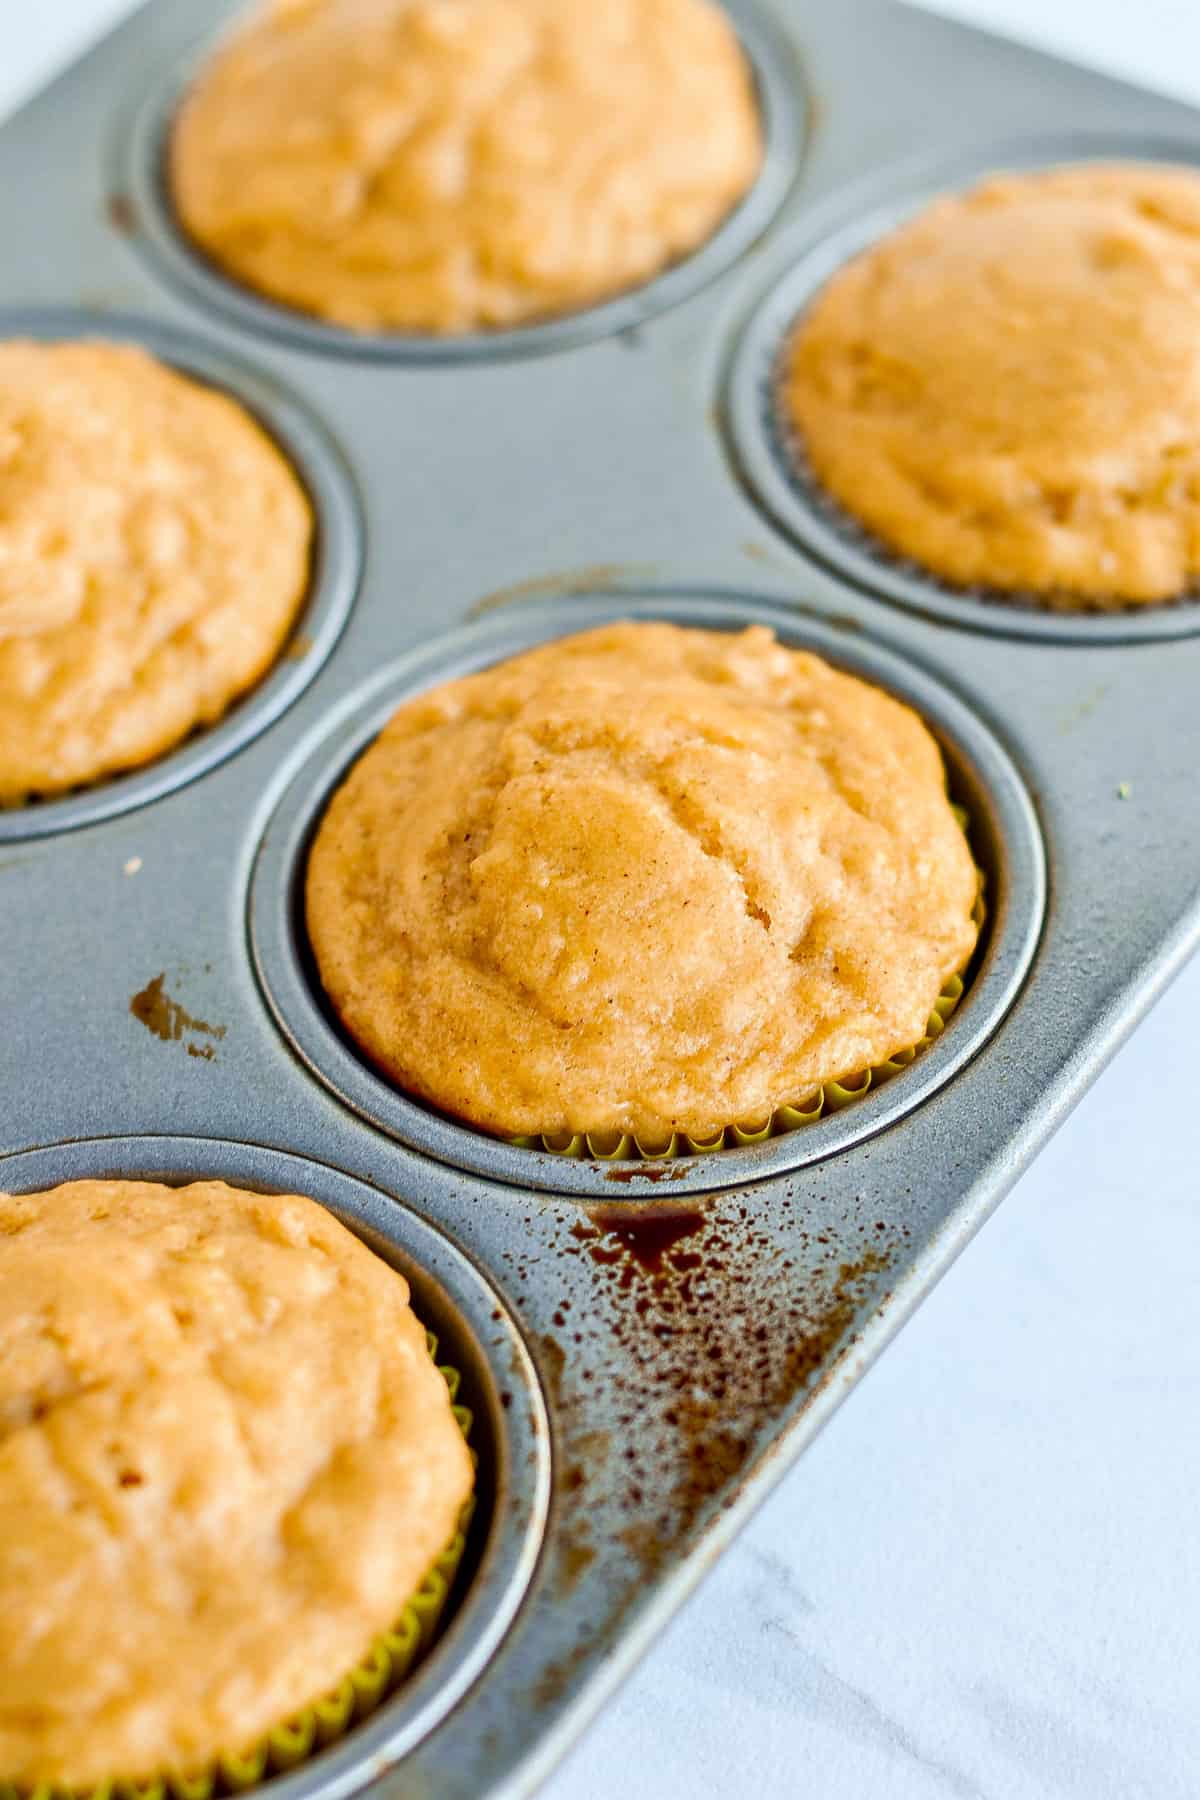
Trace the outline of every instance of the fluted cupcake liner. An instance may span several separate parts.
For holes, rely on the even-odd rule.
[[[392,1694],[432,1644],[463,1557],[474,1506],[473,1494],[464,1504],[455,1536],[438,1557],[392,1628],[378,1638],[366,1656],[331,1691],[270,1732],[265,1739],[245,1751],[225,1753],[210,1767],[189,1775],[171,1774],[145,1780],[117,1780],[82,1789],[64,1789],[45,1782],[31,1786],[0,1782],[0,1800],[215,1800],[216,1796],[245,1793],[271,1776],[292,1771],[316,1752],[338,1741],[379,1707]],[[448,1365],[437,1365],[449,1391],[455,1420],[468,1442],[473,1420],[470,1410],[456,1401],[461,1379],[459,1371]],[[434,1334],[426,1332],[429,1354],[436,1364],[438,1343]]]
[[[685,1133],[674,1133],[657,1141],[631,1133],[561,1133],[511,1139],[518,1147],[539,1149],[564,1158],[609,1161],[637,1159],[666,1160],[753,1145],[797,1130],[864,1097],[870,1090],[898,1074],[940,1035],[964,993],[964,982],[957,974],[943,987],[919,1043],[856,1075],[824,1084],[812,1098],[799,1104],[778,1107],[764,1120],[730,1124],[708,1138],[697,1138]]]

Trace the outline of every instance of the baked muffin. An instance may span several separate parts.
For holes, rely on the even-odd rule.
[[[826,1082],[863,1071],[919,1041],[943,984],[968,961],[976,939],[977,870],[948,800],[940,751],[917,716],[883,692],[753,628],[736,635],[652,623],[619,623],[551,643],[405,703],[335,794],[317,832],[306,873],[307,924],[320,977],[344,1029],[398,1086],[471,1124],[505,1136],[612,1131],[660,1142],[676,1131],[700,1139],[808,1099]]]
[[[83,1181],[29,1196],[0,1199],[0,1669],[0,1775],[17,1786],[86,1790],[103,1782],[206,1770],[225,1752],[241,1752],[335,1686],[395,1622],[448,1542],[472,1485],[471,1460],[401,1277],[311,1200],[246,1193],[211,1181],[178,1190],[141,1182]]]
[[[592,304],[647,280],[706,240],[753,183],[763,150],[752,77],[732,27],[715,0],[303,0],[276,0],[214,57],[182,104],[170,148],[170,179],[179,222],[206,254],[236,280],[288,306],[352,329],[442,334],[511,327]]]
[[[1144,604],[1180,596],[1200,574],[1200,172],[1151,164],[1079,166],[989,180],[972,191],[940,200],[836,274],[800,322],[784,356],[779,393],[780,417],[822,488],[891,549],[953,584],[1042,596],[1063,607]]]
[[[135,768],[174,747],[198,726],[211,724],[264,673],[285,640],[307,590],[312,530],[310,505],[291,467],[251,417],[233,400],[177,373],[137,348],[97,342],[38,343],[0,342],[0,804],[10,806]]]

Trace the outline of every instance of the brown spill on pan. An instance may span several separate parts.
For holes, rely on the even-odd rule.
[[[470,620],[480,618],[503,607],[531,599],[587,597],[599,591],[630,586],[638,581],[652,580],[656,571],[654,565],[610,563],[590,565],[521,581],[494,590],[481,597],[469,608],[466,617]]]
[[[681,1158],[672,1162],[654,1163],[638,1162],[606,1169],[604,1179],[611,1184],[631,1185],[642,1180],[652,1184],[676,1181],[686,1176],[689,1171],[689,1163]]]
[[[114,192],[108,196],[106,208],[108,219],[113,228],[124,235],[131,236],[137,232],[138,224],[136,209],[130,196],[122,192]]]
[[[160,973],[130,999],[129,1012],[155,1036],[165,1042],[184,1041],[189,1056],[208,1061],[215,1060],[216,1052],[213,1042],[198,1042],[197,1036],[219,1041],[225,1037],[225,1025],[215,1025],[193,1015],[165,991],[165,971]]]
[[[587,1572],[596,1554],[593,1532],[615,1530],[633,1565],[631,1582],[611,1595],[614,1603],[541,1678],[532,1695],[538,1707],[552,1707],[569,1691],[582,1666],[610,1644],[645,1585],[675,1559],[717,1499],[732,1502],[768,1426],[806,1389],[847,1335],[894,1253],[880,1221],[847,1221],[836,1236],[815,1226],[810,1239],[794,1229],[791,1197],[773,1201],[787,1217],[786,1243],[773,1233],[770,1219],[733,1195],[715,1196],[706,1208],[594,1206],[568,1230],[561,1253],[587,1263],[589,1319],[572,1319],[572,1301],[564,1298],[539,1346],[562,1443],[557,1591],[568,1594]],[[582,1399],[603,1382],[615,1414],[612,1432],[571,1431]],[[617,1355],[591,1362],[601,1333],[614,1339]],[[789,1251],[798,1238],[802,1265]]]

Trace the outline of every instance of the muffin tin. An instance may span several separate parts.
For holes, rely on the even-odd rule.
[[[0,1060],[0,1186],[34,1188],[83,1174],[210,1175],[313,1194],[384,1250],[427,1271],[417,1298],[464,1366],[485,1430],[479,1537],[441,1647],[371,1724],[276,1786],[323,1800],[375,1783],[390,1795],[514,1796],[532,1789],[999,1198],[1200,937],[1200,830],[1195,795],[1200,648],[1190,607],[1072,621],[906,588],[803,531],[761,488],[743,419],[804,280],[942,181],[957,185],[990,164],[1051,160],[1085,137],[1088,154],[1196,156],[1200,121],[1180,107],[886,3],[730,6],[757,64],[774,150],[747,211],[696,257],[630,298],[528,333],[451,343],[349,339],[239,294],[177,242],[159,182],[164,107],[214,27],[211,0],[154,0],[0,132],[0,331],[129,336],[245,399],[293,456],[319,511],[321,551],[310,611],[289,657],[225,722],[139,775],[0,817],[0,925],[5,943]],[[789,1138],[670,1163],[571,1162],[483,1139],[394,1095],[347,1049],[315,998],[293,898],[304,843],[327,787],[402,694],[542,638],[627,613],[732,625],[757,618],[914,701],[940,736],[989,878],[989,936],[966,999],[932,1048],[879,1091]],[[922,177],[896,167],[919,140],[939,161]]]

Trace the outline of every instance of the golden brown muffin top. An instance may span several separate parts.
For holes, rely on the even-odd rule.
[[[241,1752],[341,1680],[393,1623],[451,1538],[473,1478],[468,1453],[402,1278],[310,1199],[249,1194],[212,1181],[177,1189],[141,1182],[77,1181],[46,1193],[0,1197],[0,1771],[10,1781],[86,1787],[109,1778],[201,1770],[224,1751]]]
[[[346,1029],[397,1084],[476,1125],[500,1134],[626,1129],[650,1138],[676,1129],[700,1136],[810,1096],[824,1081],[861,1071],[919,1040],[943,983],[966,963],[975,941],[976,868],[949,804],[940,752],[919,718],[885,693],[753,628],[736,635],[650,623],[618,623],[549,644],[404,704],[334,796],[317,834],[307,874],[307,921],[322,980]]]
[[[1058,605],[1151,602],[1179,596],[1200,574],[1200,172],[1148,164],[1073,167],[991,180],[969,193],[940,200],[836,274],[803,318],[786,355],[779,399],[820,484],[886,544],[953,583],[1048,595]]]
[[[444,334],[513,326],[585,306],[646,280],[705,240],[752,184],[762,158],[761,132],[752,79],[734,31],[715,0],[301,0],[277,0],[219,51],[183,103],[171,147],[171,180],[181,222],[198,244],[233,277],[287,305],[347,327]]]
[[[143,764],[215,719],[264,672],[285,639],[307,589],[312,521],[308,501],[289,465],[256,423],[231,399],[182,376],[136,348],[93,342],[45,344],[10,340],[0,352],[0,806],[55,793]]]

